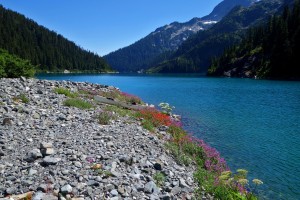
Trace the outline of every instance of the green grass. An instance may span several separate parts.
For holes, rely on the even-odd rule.
[[[150,132],[154,132],[155,128],[153,124],[149,121],[147,120],[143,120],[142,123],[142,127],[145,129],[149,130]]]
[[[106,106],[105,110],[111,112],[113,112],[117,114],[122,117],[129,116],[134,116],[134,114],[135,112],[131,110],[126,109],[118,107],[119,106],[109,105],[107,106]]]
[[[58,94],[62,94],[68,97],[73,98],[78,97],[78,93],[74,93],[72,92],[68,89],[61,87],[57,88],[55,88],[54,91],[55,92]]]
[[[173,156],[175,160],[178,164],[187,166],[191,164],[193,160],[192,159],[192,158],[180,149],[180,147],[176,144],[172,142],[167,142],[166,141],[165,146],[170,152]]]
[[[154,174],[153,178],[155,181],[156,185],[160,186],[159,187],[163,186],[164,183],[166,179],[166,177],[163,173],[159,172],[158,172]]]
[[[65,100],[63,103],[63,105],[71,107],[76,107],[82,109],[89,109],[93,107],[94,106],[90,103],[81,99],[77,98],[72,98]]]
[[[13,97],[13,100],[19,102],[17,101],[22,101],[24,103],[29,103],[29,98],[24,94],[20,94],[20,95]]]

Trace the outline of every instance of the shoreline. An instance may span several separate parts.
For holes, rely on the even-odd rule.
[[[17,199],[71,199],[75,200],[82,199],[204,199],[210,200],[228,198],[238,196],[242,199],[258,199],[254,194],[257,185],[263,184],[260,180],[254,178],[255,189],[251,190],[247,177],[247,171],[241,169],[236,172],[230,172],[226,163],[217,150],[211,147],[201,140],[190,135],[181,128],[181,123],[174,117],[145,104],[136,96],[122,92],[116,87],[84,82],[38,80],[21,77],[13,79],[0,78],[0,140],[0,182],[5,184],[0,186],[0,200]]]
[[[162,141],[154,134],[142,128],[141,122],[127,116],[118,117],[107,125],[99,125],[95,116],[104,109],[105,105],[101,104],[91,109],[83,110],[76,108],[61,105],[68,98],[63,95],[54,93],[54,89],[58,87],[64,87],[74,92],[81,88],[92,90],[100,90],[107,92],[112,88],[95,84],[71,82],[67,81],[52,81],[20,78],[22,79],[0,79],[1,91],[0,119],[2,124],[0,126],[0,155],[0,183],[0,199],[9,199],[5,196],[10,196],[14,199],[18,199],[21,194],[32,195],[34,199],[44,198],[57,199],[121,199],[151,199],[192,198],[195,187],[193,176],[194,168],[178,165],[165,149]],[[164,174],[164,187],[158,187],[155,176]],[[21,94],[25,94],[29,100],[26,104],[16,98]],[[169,186],[165,188],[165,182]]]

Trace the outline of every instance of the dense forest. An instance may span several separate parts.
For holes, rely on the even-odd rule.
[[[285,79],[300,79],[300,73],[299,61],[300,55],[300,2],[296,0],[293,8],[286,6],[281,16],[272,16],[266,25],[253,28],[249,30],[247,36],[239,45],[235,45],[229,48],[218,58],[213,59],[211,67],[209,68],[208,75],[220,75],[240,77],[255,77],[262,78]]]
[[[20,14],[7,9],[0,5],[0,48],[7,50],[11,54],[13,54],[30,61],[32,64],[38,66],[38,71],[62,71],[66,69],[72,71],[88,71],[101,72],[110,70],[110,68],[103,58],[94,53],[85,50],[75,44],[75,43],[68,40],[61,35],[42,26]]]
[[[184,72],[195,73],[193,72],[202,73],[206,73],[213,57],[221,55],[224,50],[229,47],[242,41],[243,38],[247,29],[258,24],[265,23],[270,16],[276,13],[283,8],[282,5],[293,1],[291,0],[270,0],[266,1],[259,1],[253,4],[249,7],[243,7],[239,6],[232,9],[223,19],[208,30],[200,32],[192,36],[181,45],[176,52],[171,55],[168,59],[156,65],[149,70],[149,72],[176,72],[180,73]]]

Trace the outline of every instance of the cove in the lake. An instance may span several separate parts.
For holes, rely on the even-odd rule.
[[[293,200],[300,199],[300,98],[300,82],[220,78],[208,78],[197,75],[157,75],[103,74],[99,75],[46,74],[37,76],[41,79],[58,80],[66,80],[97,83],[119,87],[123,91],[140,96],[145,101],[156,105],[162,102],[167,102],[176,107],[175,112],[181,115],[185,129],[198,137],[203,139],[212,146],[218,149],[229,165],[231,169],[244,168],[248,170],[250,179],[257,178],[261,179],[265,184],[260,187],[259,194],[260,199],[286,199]]]

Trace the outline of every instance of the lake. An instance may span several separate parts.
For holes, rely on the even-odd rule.
[[[157,105],[161,102],[167,102],[176,107],[174,112],[181,115],[185,129],[199,138],[203,139],[212,146],[216,148],[226,160],[232,170],[243,168],[249,170],[249,179],[258,178],[265,182],[260,188],[259,195],[261,199],[286,199],[293,200],[300,199],[300,82],[223,78],[209,78],[198,75],[154,75],[122,74],[82,75],[60,74],[38,75],[39,79],[58,80],[66,80],[97,83],[119,87],[122,91],[137,95],[147,102]]]

